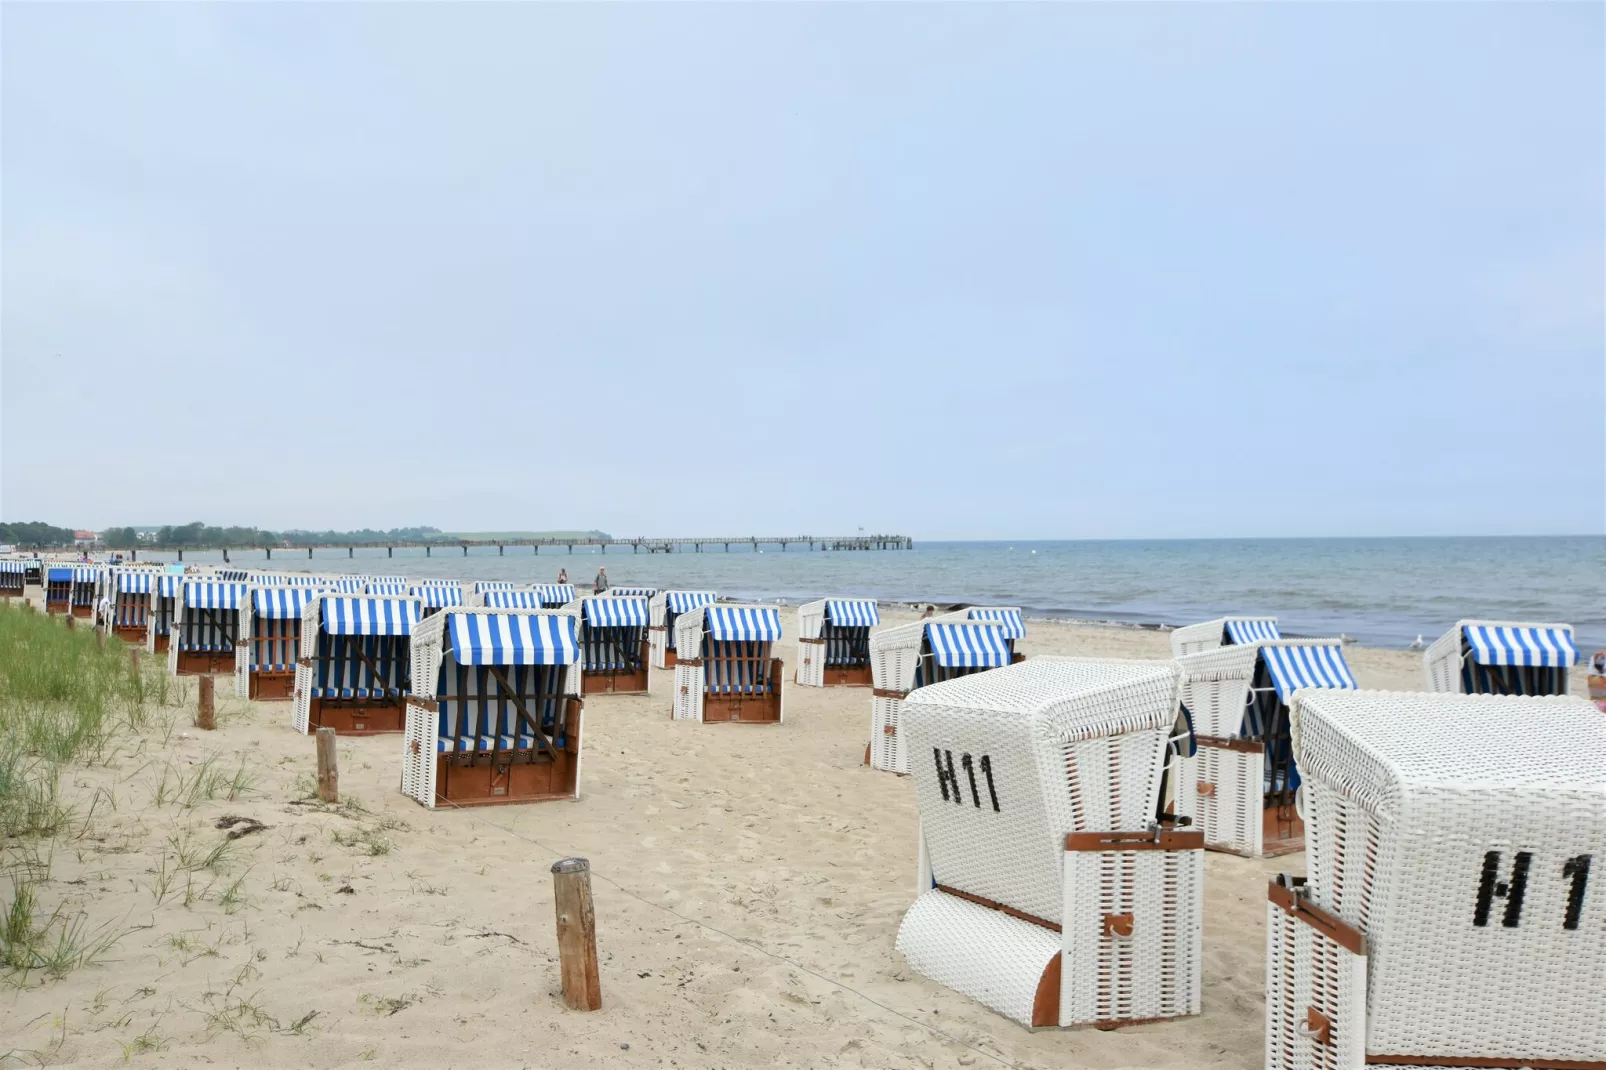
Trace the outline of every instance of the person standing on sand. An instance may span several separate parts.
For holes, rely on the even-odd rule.
[[[605,568],[600,567],[594,582],[594,594],[599,595],[606,591],[609,585],[607,580]]]
[[[557,580],[558,584],[566,584],[569,582],[567,577],[566,568],[561,568]]]

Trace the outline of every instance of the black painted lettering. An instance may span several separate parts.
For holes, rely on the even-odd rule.
[[[967,776],[974,806],[979,809],[981,805],[974,770],[974,765],[971,755],[967,753],[962,756],[961,764]]]
[[[946,752],[934,747],[933,750],[942,797],[944,801],[950,801],[949,787],[952,783],[952,800],[962,806],[963,796],[954,768],[951,751]],[[946,757],[946,769],[943,763]]]
[[[980,766],[987,783],[993,812],[1000,812],[1000,807],[994,784],[990,760],[990,756],[984,754],[980,760]]]
[[[1571,881],[1563,927],[1567,930],[1577,930],[1580,924],[1591,866],[1592,856],[1585,854],[1567,860],[1564,864],[1562,872],[1563,878]]]
[[[1527,878],[1532,859],[1532,852],[1520,852],[1516,854],[1510,877],[1505,881],[1499,880],[1502,852],[1490,851],[1485,854],[1474,916],[1474,926],[1487,927],[1495,897],[1506,900],[1502,923],[1504,927],[1515,928],[1519,925],[1526,889]]]

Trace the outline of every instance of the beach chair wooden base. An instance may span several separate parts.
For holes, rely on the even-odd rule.
[[[294,672],[272,672],[256,671],[249,674],[248,694],[250,699],[261,701],[283,701],[293,698],[295,677]]]
[[[170,644],[170,635],[159,635],[154,638],[152,646],[152,653],[159,654],[168,652]]]
[[[310,702],[309,716],[310,732],[322,727],[332,727],[338,735],[363,736],[403,732],[405,725],[405,706],[402,699],[329,700],[314,697]]]
[[[143,645],[147,634],[146,625],[113,625],[112,632],[116,637],[128,643]]]
[[[1014,652],[1011,656],[1011,664],[1018,664],[1026,660],[1025,654],[1020,652]]]
[[[45,604],[45,612],[50,615],[65,614],[69,611],[68,605],[63,602],[53,602],[47,601]]]
[[[176,675],[204,675],[233,674],[235,666],[235,656],[233,652],[203,651],[179,651],[177,655]]]
[[[771,660],[769,676],[773,689],[764,694],[716,693],[704,692],[702,703],[702,719],[704,723],[776,724],[781,721],[781,699],[780,686],[782,662],[779,658]]]
[[[615,694],[646,694],[649,690],[649,671],[644,660],[641,667],[637,672],[629,673],[616,670],[585,670],[582,676],[582,694],[610,693]]]
[[[824,668],[824,687],[872,687],[872,674],[870,664],[838,666],[829,665]]]
[[[442,755],[437,758],[436,783],[436,805],[475,806],[554,801],[574,798],[577,763],[574,754],[561,750],[555,759],[541,751],[518,751],[500,755]]]
[[[71,614],[76,617],[86,619],[93,617],[94,607],[90,605],[73,605],[71,608]]]
[[[1293,805],[1289,804],[1269,805],[1263,810],[1262,857],[1274,857],[1305,850],[1304,825]]]
[[[666,650],[664,653],[664,663],[663,668],[667,670],[675,667],[677,663],[677,658],[675,650]]]

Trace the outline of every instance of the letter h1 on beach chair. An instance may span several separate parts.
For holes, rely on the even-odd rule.
[[[1155,820],[1178,704],[1174,662],[1107,661],[1047,657],[921,688],[909,696],[902,711],[921,820],[916,901],[902,920],[896,945],[913,969],[1027,1027],[1120,1026],[1199,1013],[1202,983],[1203,836]]]
[[[676,622],[679,615],[717,602],[718,596],[713,592],[691,591],[661,591],[649,598],[650,625],[649,636],[651,663],[655,668],[670,669],[676,665]]]
[[[1606,1066],[1606,1024],[1601,983],[1606,974],[1606,899],[1598,893],[1606,843],[1606,717],[1578,698],[1302,690],[1292,700],[1293,742],[1302,772],[1308,879],[1277,878],[1268,890],[1266,1009],[1266,1070],[1361,1070],[1365,1065],[1596,1070]]]
[[[1357,686],[1338,639],[1262,640],[1244,645],[1229,644],[1179,658],[1180,701],[1194,732],[1195,753],[1181,762],[1175,790],[1175,813],[1191,818],[1210,849],[1252,857],[1281,855],[1303,849],[1303,829],[1294,804],[1300,778],[1289,738],[1288,699],[1300,687],[1353,689]]]
[[[248,606],[249,588],[245,583],[222,582],[206,579],[183,578],[180,593],[176,599],[171,627],[172,639],[168,650],[169,672],[174,675],[208,675],[234,672],[242,609]]]
[[[823,599],[803,604],[799,609],[798,663],[794,681],[800,685],[815,687],[838,686],[873,687],[873,675],[870,662],[870,631],[881,622],[876,601],[865,599]]]
[[[419,602],[409,598],[378,598],[320,593],[308,602],[302,618],[294,697],[293,723],[296,730],[307,734],[320,727],[334,727],[339,734],[363,735],[403,731],[406,697],[411,692],[409,639],[419,617]]]
[[[926,685],[1012,664],[1008,641],[998,622],[961,619],[930,618],[877,631],[869,639],[873,682],[870,739],[866,747],[865,764],[875,769],[906,775],[911,770],[900,727],[903,703],[911,691]]]
[[[241,633],[236,648],[235,674],[237,695],[254,700],[289,700],[293,698],[303,616],[310,601],[322,593],[310,587],[271,586],[252,588],[249,612],[241,613]]]
[[[1568,694],[1570,668],[1578,661],[1571,625],[1558,623],[1530,623],[1463,620],[1428,647],[1423,656],[1430,692],[1532,696]]]
[[[416,583],[408,588],[408,596],[419,601],[421,609],[422,618],[426,619],[444,609],[461,606],[465,603],[461,584],[456,582],[432,581],[425,583]]]
[[[599,596],[588,596],[579,600],[579,640],[581,648],[582,694],[603,692],[646,694],[649,688],[648,655],[649,600],[645,597],[620,596],[610,593]]]
[[[0,560],[0,599],[19,598],[25,596],[27,562],[20,560]]]
[[[429,808],[578,798],[583,701],[576,692],[577,620],[575,613],[450,608],[422,622],[414,631],[411,648],[415,692],[408,700],[402,792]]]
[[[1171,633],[1173,656],[1178,658],[1191,654],[1217,649],[1225,646],[1244,645],[1281,638],[1276,617],[1225,617],[1197,624],[1176,628]]]
[[[771,606],[722,604],[701,606],[679,613],[675,620],[677,660],[675,666],[672,716],[678,720],[756,724],[780,724],[783,717],[782,660],[772,656],[773,645],[782,638],[779,610]]]
[[[972,606],[964,609],[939,615],[933,619],[946,621],[953,620],[964,620],[988,622],[998,626],[1005,638],[1011,664],[1024,660],[1024,655],[1015,651],[1015,641],[1026,636],[1026,629],[1021,609],[1017,607],[994,607]]]

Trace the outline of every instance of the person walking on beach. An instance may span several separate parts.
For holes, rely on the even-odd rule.
[[[557,580],[558,584],[566,584],[569,582],[567,577],[566,568],[561,568]]]
[[[594,582],[594,594],[600,595],[607,590],[609,586],[605,568],[600,567]]]

